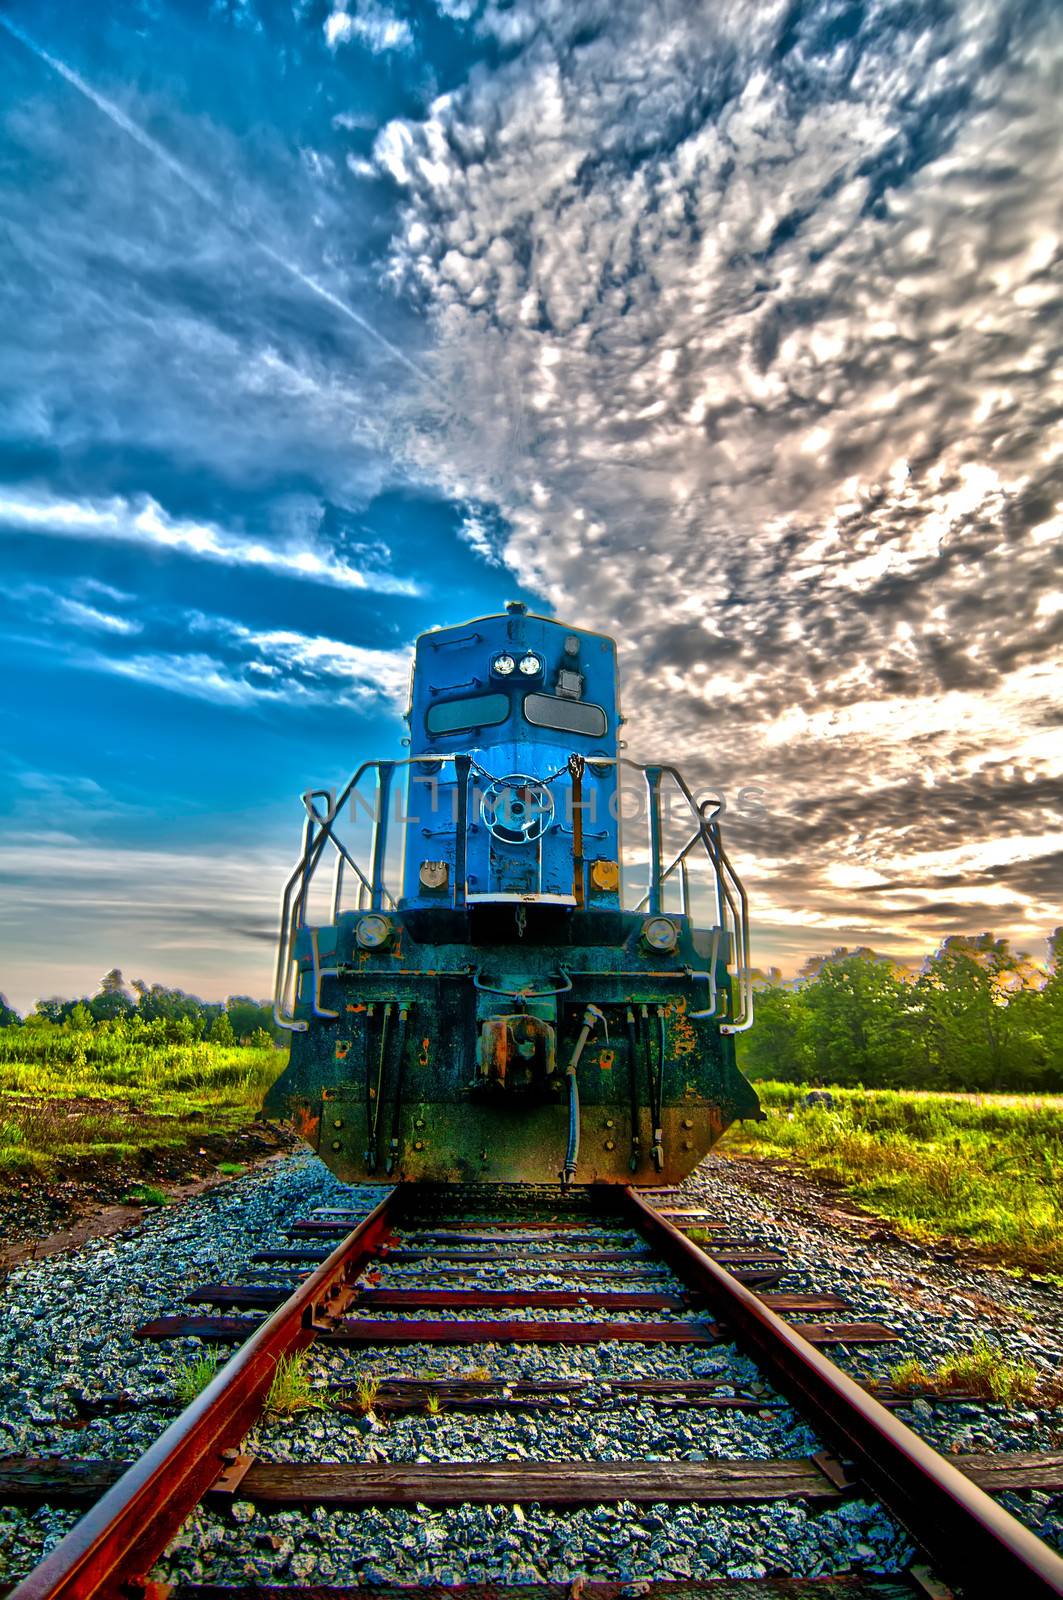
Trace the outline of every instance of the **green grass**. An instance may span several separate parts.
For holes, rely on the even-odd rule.
[[[241,1176],[248,1170],[244,1163],[224,1161],[217,1165],[216,1171],[220,1174],[226,1176]]]
[[[1028,1361],[1011,1361],[985,1339],[978,1339],[968,1351],[955,1353],[929,1368],[917,1360],[909,1359],[891,1367],[888,1372],[894,1387],[902,1391],[940,1394],[963,1393],[1011,1405],[1032,1399],[1038,1383],[1038,1369]]]
[[[177,1369],[175,1388],[177,1398],[182,1407],[190,1405],[214,1378],[219,1368],[219,1358],[217,1354],[208,1352],[197,1356],[189,1362],[181,1362]]]
[[[281,1356],[277,1361],[266,1403],[266,1410],[271,1414],[281,1416],[291,1416],[308,1409],[324,1410],[326,1402],[323,1395],[312,1387],[306,1368],[307,1352],[299,1352],[290,1356]]]
[[[938,1095],[918,1092],[832,1088],[833,1106],[802,1109],[798,1103],[804,1090],[792,1084],[765,1082],[756,1084],[768,1120],[732,1126],[720,1148],[722,1155],[782,1158],[837,1184],[866,1210],[888,1221],[900,1232],[923,1243],[952,1241],[976,1248],[980,1255],[1008,1268],[1063,1279],[1063,1099],[1056,1097]]]
[[[166,1024],[110,1025],[79,1031],[47,1024],[0,1029],[0,1187],[71,1170],[86,1163],[118,1166],[144,1151],[176,1150],[197,1144],[204,1136],[228,1134],[256,1118],[266,1089],[284,1067],[285,1055],[270,1048],[228,1046],[168,1037]]]
[[[132,1187],[127,1199],[128,1203],[149,1207],[158,1207],[165,1206],[168,1202],[165,1192],[157,1186],[149,1184],[137,1184]]]
[[[367,1415],[372,1412],[381,1387],[381,1379],[374,1374],[360,1374],[356,1383],[356,1402],[363,1415]]]

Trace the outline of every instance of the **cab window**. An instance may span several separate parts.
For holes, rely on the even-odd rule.
[[[427,709],[425,721],[428,735],[438,736],[474,728],[494,725],[505,721],[510,712],[510,701],[507,695],[497,693],[474,696],[433,704]]]
[[[606,711],[596,704],[537,693],[530,693],[524,697],[523,708],[526,719],[533,725],[595,738],[603,737],[607,729]]]

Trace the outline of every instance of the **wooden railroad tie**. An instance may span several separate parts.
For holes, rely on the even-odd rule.
[[[510,1309],[533,1308],[572,1309],[582,1306],[613,1310],[678,1311],[705,1307],[705,1298],[692,1292],[665,1294],[650,1291],[589,1289],[565,1290],[495,1289],[424,1289],[412,1288],[373,1288],[360,1291],[353,1304],[356,1308],[401,1310],[464,1309]],[[189,1292],[185,1298],[191,1304],[248,1309],[271,1309],[283,1303],[291,1293],[289,1285],[238,1285],[212,1282]],[[759,1297],[777,1311],[845,1311],[847,1305],[839,1296],[796,1293],[766,1293]]]
[[[730,1341],[725,1325],[712,1321],[626,1323],[563,1321],[540,1322],[505,1320],[427,1321],[403,1318],[393,1320],[341,1317],[324,1322],[316,1330],[317,1338],[327,1344],[350,1346],[404,1345],[413,1344],[452,1346],[487,1343],[583,1345],[614,1341],[645,1344],[710,1346]],[[211,1342],[240,1343],[261,1324],[248,1318],[177,1315],[154,1319],[135,1330],[136,1337],[158,1341],[181,1337],[195,1337]],[[900,1336],[881,1324],[866,1322],[815,1322],[792,1324],[793,1330],[813,1345],[876,1344],[896,1341]]]
[[[250,1460],[229,1493],[217,1486],[206,1495],[207,1504],[239,1498],[264,1506],[386,1507],[390,1506],[530,1503],[571,1506],[616,1503],[744,1503],[797,1500],[827,1507],[862,1489],[836,1459],[825,1457],[776,1460],[554,1462],[360,1463],[296,1463]],[[0,1499],[6,1505],[90,1506],[117,1481],[132,1463],[106,1460],[70,1461],[53,1457],[0,1457]],[[985,1490],[1059,1492],[1063,1487],[1063,1452],[956,1455],[952,1463]]]

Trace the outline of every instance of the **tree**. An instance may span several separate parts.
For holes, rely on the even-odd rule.
[[[1034,1018],[1040,1049],[1040,1059],[1044,1075],[1043,1086],[1047,1089],[1063,1089],[1063,926],[1054,930],[1048,941],[1048,976],[1038,995]]]
[[[802,997],[807,1019],[809,1049],[816,1077],[835,1083],[894,1083],[912,1080],[914,1046],[910,988],[897,964],[864,946],[851,952],[843,947],[806,966]]]
[[[5,995],[0,992],[0,1027],[18,1026],[22,1020],[18,1012],[9,1005]]]
[[[768,978],[758,973],[754,979],[754,1005],[755,1021],[752,1029],[737,1036],[739,1063],[743,1072],[752,1078],[773,1079],[790,1082],[803,1082],[809,1074],[808,1017],[801,990],[783,984],[776,968]]]
[[[74,1008],[77,1002],[57,996],[39,999],[36,1003],[35,1014],[48,1022],[57,1024],[63,1022]]]
[[[98,1021],[108,1021],[131,1014],[135,1008],[135,1003],[127,989],[120,969],[112,968],[101,980],[98,993],[91,1001],[87,1002],[93,1017]]]
[[[986,933],[976,936],[953,936],[945,939],[935,954],[926,961],[915,988],[927,1035],[927,1047],[932,1066],[944,1081],[943,1086],[993,1088],[1018,1087],[1032,1066],[1029,1030],[1029,1009],[1019,1001],[1024,992],[1038,987],[1038,971],[1028,956],[1011,951],[1008,941]]]
[[[233,1046],[236,1041],[232,1025],[229,1016],[224,1012],[214,1019],[209,1030],[209,1038],[211,1043],[222,1046]]]
[[[179,989],[171,989],[157,983],[149,986],[141,979],[133,979],[133,987],[138,996],[137,1013],[148,1021],[159,1019],[171,1022],[186,1020],[195,1022],[197,1035],[202,1032],[203,1018],[203,1002]]]
[[[272,1007],[269,1002],[257,1001],[249,996],[230,996],[225,1006],[236,1038],[242,1040],[250,1038],[256,1030],[270,1030],[273,1024]]]

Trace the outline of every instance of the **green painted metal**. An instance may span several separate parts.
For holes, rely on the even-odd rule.
[[[310,1026],[293,1037],[289,1066],[267,1096],[266,1111],[292,1118],[329,1166],[347,1181],[558,1182],[569,1124],[565,1074],[589,1003],[602,1014],[579,1062],[580,1154],[574,1182],[654,1183],[678,1181],[699,1161],[734,1119],[760,1117],[756,1094],[737,1069],[733,1041],[712,1017],[690,1017],[708,1005],[708,943],[678,916],[679,946],[667,955],[647,949],[640,936],[646,918],[631,912],[495,905],[391,912],[392,937],[384,949],[362,950],[354,935],[359,913],[341,916],[332,964],[321,977],[315,1015],[312,959],[307,936],[297,950],[301,975],[295,1014]],[[718,949],[714,975],[720,1001],[729,993],[726,952]],[[654,1161],[654,1129],[663,1129],[659,1162]]]

